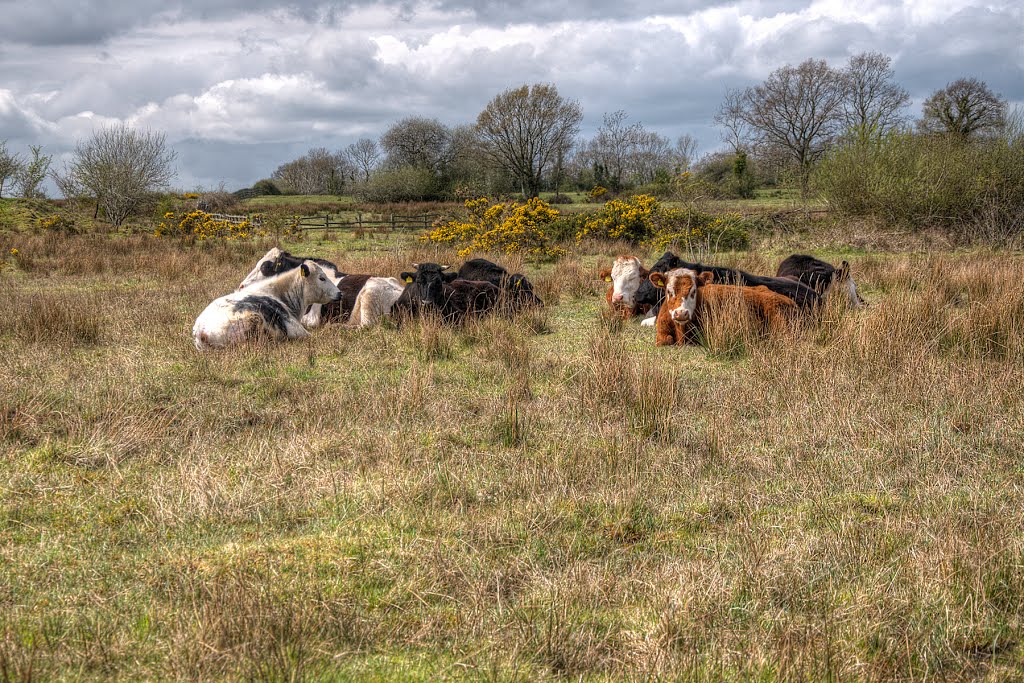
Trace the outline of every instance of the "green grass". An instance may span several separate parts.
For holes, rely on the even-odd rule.
[[[872,308],[857,313],[829,307],[819,321],[781,340],[766,339],[733,358],[717,358],[700,348],[654,348],[652,330],[606,320],[597,268],[625,246],[589,243],[557,264],[525,268],[550,306],[538,318],[490,319],[455,330],[427,323],[354,330],[327,326],[305,342],[199,354],[191,346],[190,325],[209,300],[233,289],[267,244],[195,245],[139,238],[0,235],[0,657],[0,680],[219,679],[298,680],[634,680],[638,677],[697,680],[1012,680],[1022,676],[1024,409],[1024,300],[1013,284],[1024,259],[1006,252],[854,252],[850,260]],[[346,271],[394,274],[412,260],[454,258],[414,242],[390,245],[353,241],[287,244],[294,251],[331,257]],[[779,248],[716,257],[756,272],[767,272],[789,250]],[[848,243],[823,244],[822,253],[847,253]]]

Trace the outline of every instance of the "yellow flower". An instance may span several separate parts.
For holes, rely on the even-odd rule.
[[[17,248],[11,248],[10,252],[11,256],[17,257],[20,252]]]

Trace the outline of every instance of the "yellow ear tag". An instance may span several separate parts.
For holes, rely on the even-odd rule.
[[[413,278],[411,276],[407,276],[405,279],[406,284],[407,283],[411,283],[413,282]]]
[[[612,282],[612,278],[609,276],[607,276],[603,279],[607,282]]]

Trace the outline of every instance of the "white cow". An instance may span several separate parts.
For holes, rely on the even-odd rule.
[[[349,323],[353,327],[364,327],[374,324],[384,317],[389,315],[394,305],[404,290],[404,286],[396,277],[370,277],[360,291],[356,298]]]
[[[314,261],[306,260],[299,267],[249,285],[243,289],[216,299],[199,315],[193,327],[194,344],[198,350],[221,348],[255,337],[265,336],[276,341],[308,337],[309,333],[300,322],[301,315],[313,304],[334,302],[341,297],[337,287]]]

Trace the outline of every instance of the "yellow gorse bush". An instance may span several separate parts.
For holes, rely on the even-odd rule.
[[[539,198],[532,198],[523,203],[513,201],[492,203],[489,198],[481,197],[464,202],[468,215],[465,220],[437,221],[431,232],[421,238],[426,241],[460,245],[459,256],[466,256],[475,251],[494,251],[508,253],[521,253],[540,260],[556,258],[565,252],[554,244],[547,230],[559,217],[560,212]]]
[[[264,236],[266,232],[254,226],[254,221],[258,220],[258,215],[254,215],[239,223],[235,223],[221,219],[217,219],[206,212],[197,209],[179,215],[172,212],[165,212],[164,221],[160,222],[153,233],[158,236],[176,236],[187,237],[200,240],[215,239],[232,240],[245,239],[257,236]]]
[[[65,232],[74,231],[76,226],[74,220],[63,215],[55,213],[48,216],[37,219],[37,225],[39,229],[48,230],[64,231]]]

